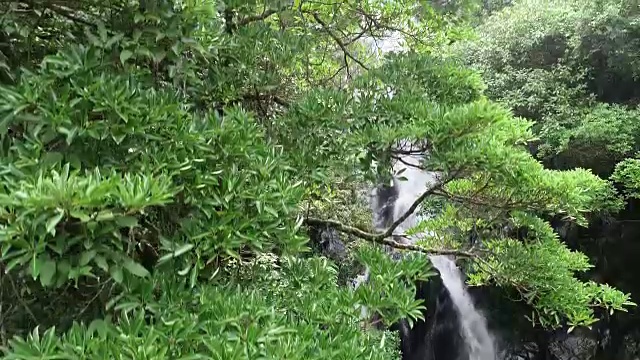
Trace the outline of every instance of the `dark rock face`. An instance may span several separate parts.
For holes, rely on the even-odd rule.
[[[428,341],[427,346],[428,352],[426,357],[412,358],[412,360],[424,359],[429,360],[447,359],[454,360],[464,360],[468,357],[465,351],[465,344],[458,327],[459,322],[457,314],[453,306],[453,303],[448,292],[439,280],[431,280],[435,287],[440,287],[439,292],[432,316],[428,320],[430,326],[427,335]]]
[[[380,184],[374,189],[370,195],[371,199],[370,198],[371,207],[373,214],[373,223],[375,228],[380,229],[384,229],[390,226],[393,222],[393,216],[395,205],[398,195],[398,191],[394,180],[392,184]]]
[[[586,229],[559,221],[554,222],[555,228],[570,248],[583,252],[588,256],[595,267],[585,274],[582,279],[609,284],[631,295],[631,300],[639,304],[640,297],[640,279],[637,275],[640,271],[640,263],[637,259],[640,255],[640,207],[638,201],[630,200],[625,210],[613,217],[592,219],[590,226]],[[638,358],[640,351],[640,309],[633,308],[627,313],[618,311],[611,316],[603,314],[591,333],[579,335],[588,339],[573,340],[571,348],[574,353],[573,358],[601,360],[629,360]],[[559,360],[568,358],[567,351],[560,351],[556,357]],[[584,349],[594,347],[593,351]],[[555,346],[554,351],[562,347]],[[575,355],[576,350],[579,354]]]
[[[598,345],[597,338],[586,332],[584,333],[580,333],[570,334],[563,338],[552,341],[549,345],[549,353],[555,358],[559,360],[593,360],[596,356]]]
[[[336,262],[339,262],[343,260],[347,257],[347,249],[344,243],[341,241],[340,234],[336,229],[329,227],[317,227],[310,229],[311,246],[319,253]]]
[[[640,359],[640,330],[636,330],[631,332],[624,336],[623,340],[623,344],[619,351],[620,356],[619,359],[622,360],[635,360]]]
[[[423,314],[425,320],[419,320],[415,322],[413,327],[409,328],[408,324],[405,320],[393,325],[390,329],[399,331],[401,343],[402,360],[466,360],[464,349],[464,342],[458,330],[458,319],[448,292],[439,279],[434,279],[428,282],[418,282],[417,286],[416,299],[425,301],[426,310]]]
[[[502,355],[502,359],[507,360],[536,360],[539,352],[539,348],[535,342],[530,342],[517,346],[513,345],[509,345],[503,350]]]

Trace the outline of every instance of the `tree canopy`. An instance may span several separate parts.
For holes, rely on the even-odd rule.
[[[508,105],[516,114],[537,121],[536,133],[540,138],[536,150],[540,158],[557,168],[567,169],[577,167],[588,168],[605,177],[611,175],[616,163],[628,157],[633,157],[638,150],[637,98],[638,60],[638,5],[632,1],[546,1],[523,0],[486,19],[478,29],[478,37],[459,46],[468,62],[481,70],[488,89],[487,96]]]
[[[414,299],[415,281],[436,276],[425,254],[452,254],[461,258],[473,286],[498,286],[521,295],[532,311],[531,321],[544,327],[585,326],[596,321],[594,309],[623,310],[630,305],[629,296],[606,285],[580,281],[575,274],[590,268],[587,257],[564,246],[547,221],[553,215],[586,225],[589,213],[620,210],[622,202],[611,182],[583,169],[549,170],[533,157],[527,147],[539,131],[512,102],[492,99],[499,80],[484,80],[482,74],[442,54],[451,43],[470,38],[464,13],[415,1],[252,1],[170,0],[44,1],[4,3],[1,26],[0,157],[1,331],[5,359],[26,359],[47,357],[136,359],[181,358],[249,359],[259,357],[285,359],[398,359],[397,333],[362,327],[358,304],[381,315],[385,325],[423,317],[424,304]],[[410,246],[389,238],[398,223],[380,233],[371,228],[365,202],[352,195],[385,177],[400,154],[398,143],[410,141],[415,152],[429,153],[420,168],[441,174],[415,204],[432,215],[405,235],[424,234]],[[371,268],[370,281],[353,290],[340,282],[341,266],[309,250],[309,228],[330,226],[348,236],[352,262]],[[406,51],[378,55],[374,44],[390,34],[404,41]],[[380,243],[410,254],[399,262],[389,258]],[[597,111],[616,114],[618,107],[601,105],[591,112],[591,121],[598,121]],[[530,230],[524,238],[514,235],[520,227]],[[471,230],[479,236],[474,245],[467,240]],[[635,169],[631,164],[620,171],[619,177]],[[582,131],[591,137],[585,121]]]

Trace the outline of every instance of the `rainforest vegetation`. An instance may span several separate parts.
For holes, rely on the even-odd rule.
[[[391,326],[403,318],[411,324],[427,321],[427,302],[416,298],[416,283],[438,278],[426,254],[455,255],[471,287],[491,289],[525,309],[516,315],[536,330],[569,332],[633,313],[640,286],[613,276],[598,276],[603,245],[559,234],[560,226],[584,234],[611,223],[640,220],[640,213],[634,213],[640,194],[640,9],[633,0],[459,0],[455,1],[361,0],[0,0],[0,346],[4,359],[400,359],[399,335]],[[374,186],[389,181],[391,165],[407,150],[398,146],[409,140],[412,152],[429,154],[419,167],[440,174],[414,205],[430,213],[410,234],[431,234],[408,246],[394,231],[398,222],[383,230],[373,228],[367,195]],[[339,234],[344,247],[337,257],[322,251],[321,233],[329,229]],[[381,326],[369,326],[361,316],[361,306],[379,315]],[[370,280],[353,290],[349,282],[367,266]],[[400,260],[390,258],[386,247],[408,255]],[[640,250],[629,247],[626,255],[638,257]],[[380,48],[389,43],[398,45],[394,52]]]

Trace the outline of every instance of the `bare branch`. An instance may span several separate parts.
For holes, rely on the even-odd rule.
[[[80,23],[84,25],[92,27],[96,25],[91,22],[91,21],[83,19],[73,14],[70,10],[63,7],[54,5],[53,4],[46,7],[50,10],[59,15],[68,19],[69,20]]]
[[[288,6],[277,9],[269,9],[258,15],[249,16],[242,19],[238,21],[237,25],[238,27],[247,25],[254,22],[259,21],[265,20],[271,16],[280,12],[285,11],[290,8]]]
[[[401,216],[383,233],[384,237],[388,237],[392,235],[395,229],[397,228],[415,212],[420,205],[427,197],[431,195],[439,188],[443,186],[446,182],[441,182],[432,186],[424,192],[416,199],[405,213]]]
[[[426,42],[418,36],[407,31],[401,28],[396,27],[389,25],[390,19],[382,18],[376,18],[376,16],[368,13],[359,7],[357,8],[351,8],[361,15],[368,21],[372,23],[372,28],[380,30],[384,30],[388,31],[397,32],[416,41],[421,44],[425,44]]]
[[[404,238],[408,237],[405,235],[393,235],[394,230],[400,226],[405,220],[411,216],[425,199],[440,189],[447,183],[454,179],[459,172],[454,172],[453,175],[431,186],[416,199],[405,213],[396,220],[386,231],[379,233],[372,233],[362,229],[344,224],[336,220],[325,220],[314,218],[308,218],[304,220],[307,225],[312,225],[330,226],[341,232],[352,235],[364,240],[402,250],[409,250],[427,254],[448,255],[452,255],[462,257],[476,257],[473,253],[465,251],[455,250],[446,250],[432,249],[410,244],[404,244],[391,239],[390,236]]]
[[[337,230],[347,234],[353,235],[364,240],[383,245],[386,245],[395,249],[415,251],[427,254],[444,255],[473,258],[477,256],[473,253],[459,250],[448,250],[432,249],[410,244],[404,244],[388,238],[384,236],[387,233],[371,233],[356,227],[347,225],[335,220],[325,220],[314,218],[307,218],[304,222],[308,225],[312,225],[329,226],[333,227]]]
[[[313,12],[312,15],[316,22],[321,25],[323,29],[336,43],[340,47],[343,52],[345,56],[349,58],[355,62],[364,69],[368,71],[368,67],[366,66],[359,60],[351,54],[344,43],[329,29],[327,25],[319,16],[316,12]]]
[[[392,154],[391,158],[394,160],[398,161],[404,165],[408,166],[407,167],[419,169],[424,170],[424,169],[422,166],[414,164],[410,164],[400,157],[394,156]]]
[[[482,200],[480,194],[486,186],[476,191],[473,195],[469,196],[457,195],[442,189],[438,189],[432,193],[433,195],[445,198],[456,203],[467,206],[472,206],[489,208],[504,211],[519,209],[530,211],[537,211],[545,207],[544,203],[531,203],[517,202],[510,199],[506,201],[497,201],[493,202]]]

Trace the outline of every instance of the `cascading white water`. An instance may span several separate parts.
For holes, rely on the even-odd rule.
[[[463,276],[453,260],[446,256],[429,256],[434,267],[439,270],[443,284],[447,288],[458,315],[461,331],[467,347],[467,352],[469,356],[469,360],[495,360],[496,356],[494,340],[489,331],[484,316],[476,310],[472,300],[464,285]]]
[[[468,360],[496,360],[495,342],[488,329],[486,319],[475,307],[472,299],[465,286],[463,276],[453,260],[446,256],[430,256],[431,263],[440,273],[443,284],[449,293],[458,316],[460,329],[467,348]],[[420,156],[404,156],[394,167],[394,171],[398,172],[402,168],[407,168],[401,174],[408,180],[396,182],[397,192],[397,198],[394,211],[394,220],[403,215],[424,191],[438,179],[438,173],[424,171],[416,167],[420,162]],[[415,213],[398,227],[398,234],[416,225],[421,217]],[[429,234],[420,234],[424,236]]]
[[[453,260],[445,256],[429,256],[433,266],[440,272],[443,284],[448,290],[458,316],[460,329],[464,339],[469,360],[496,360],[495,342],[488,329],[486,319],[475,307],[470,295],[466,289],[463,276]],[[400,176],[405,177],[406,181],[395,181],[394,185],[397,189],[397,197],[394,204],[393,221],[399,219],[428,187],[437,181],[439,174],[435,172],[428,172],[417,168],[423,157],[414,155],[406,155],[401,157],[394,167],[394,173],[403,172]],[[401,51],[405,49],[400,33],[394,32],[377,42],[370,38],[366,41],[373,53],[383,54],[392,51]],[[417,224],[421,219],[417,210],[394,230],[394,235],[399,235]],[[408,239],[401,239],[401,241],[411,242],[430,234],[421,234]],[[368,268],[365,275],[356,282],[356,287],[368,278],[369,270]],[[405,143],[402,147],[406,150],[409,144]],[[363,317],[367,310],[363,308]],[[381,209],[372,209],[376,211]]]

